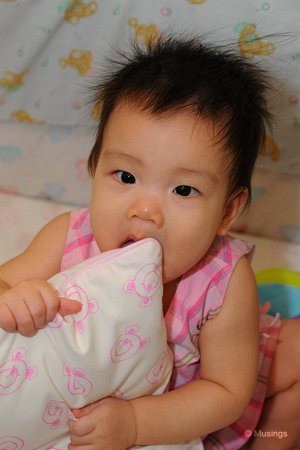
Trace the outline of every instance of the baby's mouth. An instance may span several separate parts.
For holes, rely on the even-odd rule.
[[[129,245],[134,243],[135,241],[132,239],[130,239],[126,241],[121,245],[121,249],[122,248],[129,246]]]

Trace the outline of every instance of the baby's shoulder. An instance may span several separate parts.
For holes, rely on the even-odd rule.
[[[254,250],[254,246],[251,244],[239,238],[229,235],[222,236],[216,236],[215,240],[207,253],[205,258],[206,262],[216,259],[224,261],[226,264],[231,263],[235,266],[238,260],[243,256],[251,259],[252,254]]]
[[[47,223],[38,233],[33,240],[26,251],[31,252],[36,252],[40,253],[41,251],[47,253],[58,253],[60,258],[61,258],[68,232],[70,220],[70,212],[66,212],[57,216]]]
[[[70,212],[66,212],[55,217],[45,224],[36,235],[33,240],[29,247],[37,242],[43,242],[43,240],[48,239],[63,240],[66,236],[68,231],[70,220]]]

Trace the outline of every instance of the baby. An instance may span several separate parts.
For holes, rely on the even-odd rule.
[[[69,422],[70,450],[123,450],[135,445],[157,445],[174,444],[194,440],[193,449],[237,449],[243,446],[257,427],[263,432],[248,443],[252,449],[291,449],[299,437],[300,350],[300,321],[281,321],[265,315],[260,321],[256,283],[250,264],[252,245],[227,235],[231,225],[250,202],[253,167],[266,135],[266,126],[270,118],[265,98],[268,85],[266,74],[247,60],[231,52],[205,44],[197,38],[166,37],[143,48],[135,47],[105,79],[95,86],[95,105],[103,104],[96,140],[89,158],[89,169],[93,179],[90,207],[60,215],[43,228],[24,252],[0,268],[0,326],[5,330],[31,336],[53,319],[60,307],[71,308],[46,281],[56,273],[95,255],[147,238],[154,238],[162,246],[163,308],[169,346],[173,352],[174,362],[169,391],[160,395],[139,397],[129,400],[107,397],[73,412],[78,420]],[[284,439],[259,437],[267,430],[287,431]]]

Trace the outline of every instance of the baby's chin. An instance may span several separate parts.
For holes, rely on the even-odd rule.
[[[164,287],[171,286],[177,286],[182,276],[182,275],[174,276],[166,274],[165,275],[164,268],[163,267],[162,274],[162,279]]]

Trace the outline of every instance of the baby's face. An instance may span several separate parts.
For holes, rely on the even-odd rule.
[[[117,107],[110,117],[105,129],[101,151],[94,179],[91,206],[91,222],[96,241],[101,251],[118,248],[130,242],[149,237],[157,239],[163,248],[163,270],[164,282],[169,282],[176,279],[196,264],[204,255],[212,243],[217,233],[225,233],[225,199],[228,187],[228,172],[220,145],[212,142],[213,128],[205,121],[197,120],[188,112],[177,112],[167,115],[153,116],[136,108],[123,106]]]

